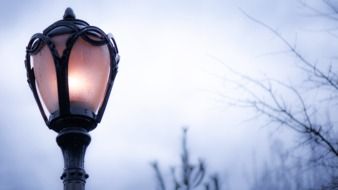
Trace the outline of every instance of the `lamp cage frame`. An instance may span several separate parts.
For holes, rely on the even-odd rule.
[[[32,36],[27,46],[25,63],[27,74],[27,81],[32,91],[40,112],[47,126],[54,131],[59,132],[67,126],[63,124],[66,122],[70,125],[80,126],[88,131],[93,130],[101,120],[105,110],[111,91],[118,69],[118,65],[120,58],[116,42],[111,34],[107,34],[98,27],[89,25],[86,21],[76,19],[72,9],[67,9],[62,20],[57,21],[48,27],[41,33],[37,33]],[[102,102],[96,113],[94,110],[83,109],[77,109],[71,105],[69,92],[68,79],[68,74],[69,58],[74,45],[79,38],[81,38],[93,46],[107,46],[110,56],[110,69],[105,94]],[[34,72],[34,66],[31,62],[31,56],[35,55],[45,46],[47,46],[52,56],[56,74],[57,90],[58,103],[59,109],[47,116],[42,100],[38,92],[36,78]],[[52,38],[63,34],[68,34],[69,36],[66,42],[64,51],[61,56],[58,52]]]

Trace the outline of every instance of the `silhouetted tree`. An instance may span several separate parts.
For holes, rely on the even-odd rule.
[[[331,63],[325,63],[319,64],[318,61],[312,61],[302,54],[298,48],[287,39],[276,29],[249,15],[243,11],[247,18],[268,30],[276,36],[286,47],[293,56],[298,60],[296,66],[304,74],[305,78],[301,85],[290,84],[267,77],[263,79],[253,78],[242,73],[235,71],[227,66],[227,70],[240,77],[243,81],[231,81],[231,83],[236,84],[237,90],[241,90],[248,96],[242,99],[238,99],[238,97],[225,97],[231,104],[252,109],[257,113],[257,116],[262,116],[267,120],[269,125],[278,126],[284,126],[296,132],[303,141],[299,144],[306,145],[307,150],[306,155],[307,158],[306,167],[314,166],[318,172],[322,168],[321,172],[330,178],[325,184],[315,187],[318,189],[338,189],[338,173],[336,168],[338,167],[338,145],[336,108],[338,101],[338,65],[333,59]],[[317,15],[322,16],[334,22],[338,23],[338,1],[328,0],[321,1],[327,8],[317,9],[304,1],[300,3]],[[262,172],[260,178],[265,183],[258,183],[265,186],[256,186],[252,189],[291,189],[291,186],[286,186],[282,188],[270,187],[269,183],[273,182],[273,178],[280,180],[288,174],[283,172],[283,176],[272,176],[272,172],[267,169]],[[288,168],[279,167],[284,172],[288,172]],[[287,185],[289,183],[287,179],[283,185]],[[296,178],[290,178],[290,180],[301,180]],[[300,185],[295,189],[302,189],[301,185]],[[333,35],[331,31],[328,35]]]
[[[322,167],[318,165],[311,166],[308,162],[304,162],[304,157],[295,156],[290,154],[290,151],[285,148],[281,140],[274,140],[271,144],[270,148],[271,150],[271,161],[266,161],[262,167],[260,167],[259,172],[255,172],[253,179],[251,183],[250,190],[286,190],[310,190],[319,189],[323,190],[325,189],[330,190],[338,188],[332,184],[331,173],[335,173],[336,168],[330,167]],[[306,157],[315,157],[315,154],[310,154]]]
[[[219,178],[218,174],[211,175],[209,179],[205,179],[206,173],[206,165],[200,158],[196,164],[192,164],[190,157],[190,153],[188,149],[187,142],[187,130],[185,127],[183,130],[182,144],[181,163],[180,168],[172,167],[171,170],[172,181],[168,187],[160,169],[157,161],[155,161],[151,164],[155,172],[157,184],[157,190],[168,190],[171,185],[174,190],[191,190],[200,188],[204,188],[206,190],[221,190]]]

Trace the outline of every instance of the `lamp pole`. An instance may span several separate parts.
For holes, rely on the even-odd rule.
[[[86,181],[89,175],[85,172],[84,165],[84,161],[86,149],[90,143],[91,139],[89,132],[94,129],[101,120],[116,76],[119,59],[118,49],[114,39],[111,34],[105,34],[100,28],[90,25],[86,22],[75,18],[75,14],[71,8],[67,8],[64,15],[63,19],[56,22],[46,28],[43,32],[33,35],[26,48],[26,57],[25,64],[27,72],[27,80],[42,116],[47,126],[51,129],[58,133],[56,140],[59,147],[61,148],[64,160],[64,170],[61,178],[64,184],[64,190],[84,190]]]
[[[80,128],[68,128],[61,132],[60,132],[56,139],[58,144],[62,151],[64,160],[64,171],[61,177],[63,181],[64,185],[64,190],[84,190],[85,188],[86,179],[88,178],[88,174],[84,171],[84,161],[85,153],[86,149],[89,144],[91,139],[87,131]]]

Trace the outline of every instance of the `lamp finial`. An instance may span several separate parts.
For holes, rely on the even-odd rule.
[[[73,11],[69,6],[65,11],[63,18],[65,20],[70,20],[75,19],[75,15]]]

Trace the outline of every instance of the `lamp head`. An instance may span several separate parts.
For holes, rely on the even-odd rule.
[[[104,33],[100,28],[93,26],[82,20],[76,19],[75,15],[71,8],[67,8],[64,15],[63,19],[56,22],[49,26],[41,33],[34,34],[28,44],[26,51],[26,58],[25,63],[27,72],[28,82],[32,91],[41,113],[48,127],[58,132],[67,127],[82,127],[89,131],[95,128],[102,118],[117,72],[119,57],[117,46],[113,37]]]

